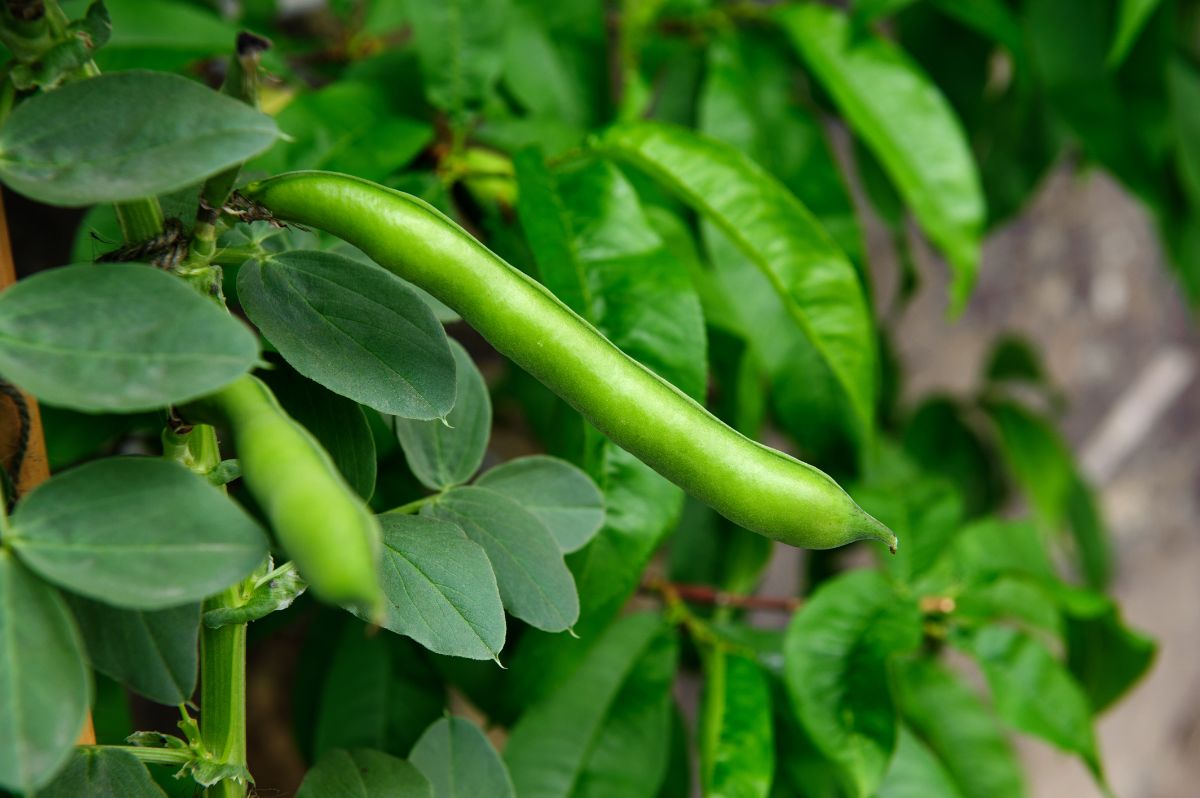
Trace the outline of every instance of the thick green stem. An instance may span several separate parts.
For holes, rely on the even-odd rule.
[[[221,762],[246,766],[245,668],[247,628],[245,624],[230,624],[214,629],[203,627],[201,633],[201,710],[200,714],[201,736],[206,752]],[[227,780],[207,789],[207,798],[245,798],[246,785]],[[241,606],[240,587],[234,587],[205,603],[205,610]]]
[[[164,218],[157,198],[153,197],[139,200],[114,204],[124,239],[127,244],[145,241],[160,234],[163,228]]]

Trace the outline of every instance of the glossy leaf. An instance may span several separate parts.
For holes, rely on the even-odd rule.
[[[98,203],[132,200],[180,189],[237,164],[266,149],[279,136],[274,120],[252,107],[183,77],[155,72],[135,71],[109,74],[68,84],[54,92],[41,93],[18,105],[0,131],[0,180],[19,192],[45,203],[78,207]]]
[[[424,302],[404,283],[382,267],[328,252],[290,251],[244,264],[238,275],[238,297],[251,320],[298,372],[331,390],[387,414],[416,419],[441,419],[454,404],[453,367],[444,331]]]
[[[1116,28],[1106,62],[1110,68],[1118,68],[1129,53],[1147,21],[1160,4],[1160,0],[1119,0]]]
[[[502,0],[468,3],[464,0],[430,3],[417,1],[407,4],[421,70],[422,81],[430,103],[441,110],[459,114],[479,106],[490,94],[502,68],[509,1]]]
[[[470,721],[459,717],[447,717],[439,720],[428,728],[414,747],[409,759],[433,785],[433,798],[474,798],[484,796],[491,798],[514,798],[515,793],[505,765],[480,728]]]
[[[898,732],[896,749],[886,774],[877,794],[879,798],[961,798],[962,794],[942,764],[930,749],[910,731],[906,725],[900,724]]]
[[[864,435],[873,428],[875,384],[875,345],[869,308],[853,266],[808,211],[790,192],[745,155],[712,139],[664,125],[640,123],[613,127],[604,136],[600,146],[603,153],[631,163],[646,171],[708,218],[769,278],[791,316],[825,360],[845,390]]]
[[[492,410],[487,385],[471,358],[459,343],[452,341],[450,347],[455,366],[455,396],[453,406],[444,418],[426,421],[398,417],[394,419],[395,430],[410,468],[421,483],[431,489],[438,490],[464,483],[478,470],[486,450],[491,430]]]
[[[167,798],[167,794],[157,785],[144,764],[131,754],[121,750],[77,748],[66,766],[53,781],[37,793],[38,798],[145,798]]]
[[[363,749],[350,751],[335,749],[325,754],[307,774],[296,794],[296,798],[433,798],[432,788],[428,780],[410,763],[378,751]]]
[[[905,720],[942,763],[964,798],[993,798],[1001,795],[1021,798],[1027,794],[1022,773],[1013,750],[993,714],[964,683],[933,661],[917,660],[905,664],[899,671],[897,698]]]
[[[1070,674],[1040,642],[1018,630],[1000,626],[988,626],[977,632],[968,643],[969,650],[979,662],[988,681],[998,714],[1016,729],[1040,737],[1065,751],[1079,755],[1097,777],[1102,778],[1097,749],[1092,727],[1092,716],[1086,695]]]
[[[706,796],[713,798],[766,798],[770,792],[775,762],[770,690],[765,676],[757,663],[743,656],[716,650],[705,659],[705,690],[702,719],[701,744],[702,773]]]
[[[478,659],[495,659],[506,640],[504,610],[492,568],[485,551],[454,524],[423,517],[385,514],[379,516],[383,535],[380,577],[386,604],[384,616],[375,622],[396,633],[406,635],[436,653]]]
[[[139,264],[82,265],[52,269],[23,280],[0,296],[0,373],[47,403],[93,412],[149,410],[194,399],[228,384],[252,368],[258,353],[255,338],[246,327],[189,287],[186,283],[150,266]]]
[[[377,473],[377,464],[375,443],[366,416],[360,406],[287,369],[263,370],[259,375],[268,386],[287,414],[308,430],[330,456],[338,470],[357,494],[365,500],[369,500],[374,492]]]
[[[852,795],[872,796],[882,780],[895,745],[896,715],[887,679],[890,655],[917,647],[921,632],[920,614],[913,600],[897,595],[885,576],[875,571],[852,571],[822,585],[791,621],[785,643],[785,678],[795,711],[822,752],[841,767]]]
[[[90,681],[84,659],[83,644],[67,606],[57,591],[36,577],[20,563],[9,549],[0,548],[0,638],[7,642],[0,648],[0,718],[4,731],[0,735],[0,787],[26,793],[47,782],[65,762],[84,725],[89,706]]]
[[[13,514],[9,541],[25,563],[45,578],[79,594],[127,609],[155,610],[200,600],[221,590],[249,574],[267,556],[266,540],[258,524],[231,500],[203,479],[177,463],[150,457],[121,457],[96,461],[56,476],[24,497]]]
[[[614,623],[590,647],[581,665],[565,680],[526,710],[511,732],[504,753],[518,795],[522,798],[580,798],[584,796],[619,795],[625,798],[653,798],[665,771],[669,740],[670,708],[669,688],[675,672],[677,651],[674,637],[658,617],[644,614],[627,616]]]
[[[874,36],[852,41],[850,22],[842,11],[820,5],[808,4],[786,8],[777,17],[805,61],[834,100],[847,122],[871,149],[905,199],[926,234],[944,252],[954,272],[950,306],[955,313],[965,306],[977,277],[985,209],[978,173],[961,126],[935,85],[892,43]]]
[[[474,484],[511,497],[540,519],[555,537],[563,552],[577,551],[588,543],[604,524],[604,499],[596,485],[584,472],[563,460],[540,455],[521,458],[507,462],[484,473]]]
[[[149,699],[173,707],[190,700],[195,690],[198,670],[198,640],[200,620],[200,606],[192,604],[155,611],[121,609],[67,593],[66,598],[86,643],[88,659],[93,668]]]
[[[561,631],[570,628],[579,616],[579,604],[574,582],[555,539],[542,521],[515,501],[504,495],[483,487],[458,487],[446,493],[422,510],[422,514],[457,525],[486,552],[491,563],[505,608],[513,615],[540,629],[548,631]]]

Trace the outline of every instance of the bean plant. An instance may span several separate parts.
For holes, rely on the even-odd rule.
[[[1028,790],[1012,737],[1027,734],[1074,756],[1108,790],[1093,723],[1150,668],[1156,645],[1125,623],[1108,590],[1116,565],[1097,502],[1057,426],[1064,402],[1032,346],[1014,335],[997,339],[972,392],[902,401],[892,322],[920,287],[912,246],[922,236],[945,266],[949,322],[971,301],[986,233],[1019,212],[1050,169],[1069,161],[1109,171],[1155,215],[1185,297],[1200,300],[1197,4],[1183,0],[860,0],[847,4],[734,0],[337,0],[303,4],[258,0],[5,0],[0,3],[0,181],[50,219],[81,208],[74,242],[46,241],[60,259],[0,292],[0,384],[15,443],[6,465],[0,544],[0,791],[29,796],[392,798],[682,798],[686,796],[1007,798]],[[802,587],[785,595],[758,591],[769,563],[789,557],[804,546]],[[863,242],[866,217],[888,230],[899,269],[874,261]],[[44,447],[52,475],[44,482],[24,468]]]

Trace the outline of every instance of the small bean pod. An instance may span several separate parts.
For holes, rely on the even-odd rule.
[[[350,176],[321,172],[294,172],[251,184],[244,193],[281,219],[320,228],[356,246],[382,266],[422,288],[453,309],[496,348],[560,396],[611,439],[676,484],[742,527],[795,546],[824,550],[869,537],[895,548],[892,531],[863,511],[829,476],[812,466],[742,436],[662,378],[629,357],[539,284],[495,255],[455,223],[418,198]]]
[[[327,602],[375,608],[381,596],[376,567],[381,535],[377,520],[341,476],[328,455],[312,436],[284,412],[271,392],[260,380],[246,375],[220,391],[183,408],[184,416],[227,427],[232,433],[245,484],[264,511],[281,545],[315,593]]]

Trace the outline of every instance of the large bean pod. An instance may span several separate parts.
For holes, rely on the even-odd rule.
[[[823,550],[868,537],[895,547],[895,535],[864,511],[826,474],[796,459],[748,439],[712,416],[706,409],[624,353],[538,283],[505,262],[440,212],[415,197],[350,176],[320,172],[295,172],[251,184],[244,192],[282,219],[323,229],[360,248],[379,264],[424,289],[455,310],[499,350],[554,391],[616,443],[731,520],[748,529],[792,545]]]
[[[222,390],[183,408],[186,416],[224,426],[232,433],[245,484],[265,513],[281,545],[315,593],[327,602],[374,607],[381,596],[376,568],[381,534],[376,518],[344,480],[325,451],[308,432],[284,412],[269,389],[253,376],[245,376]]]

